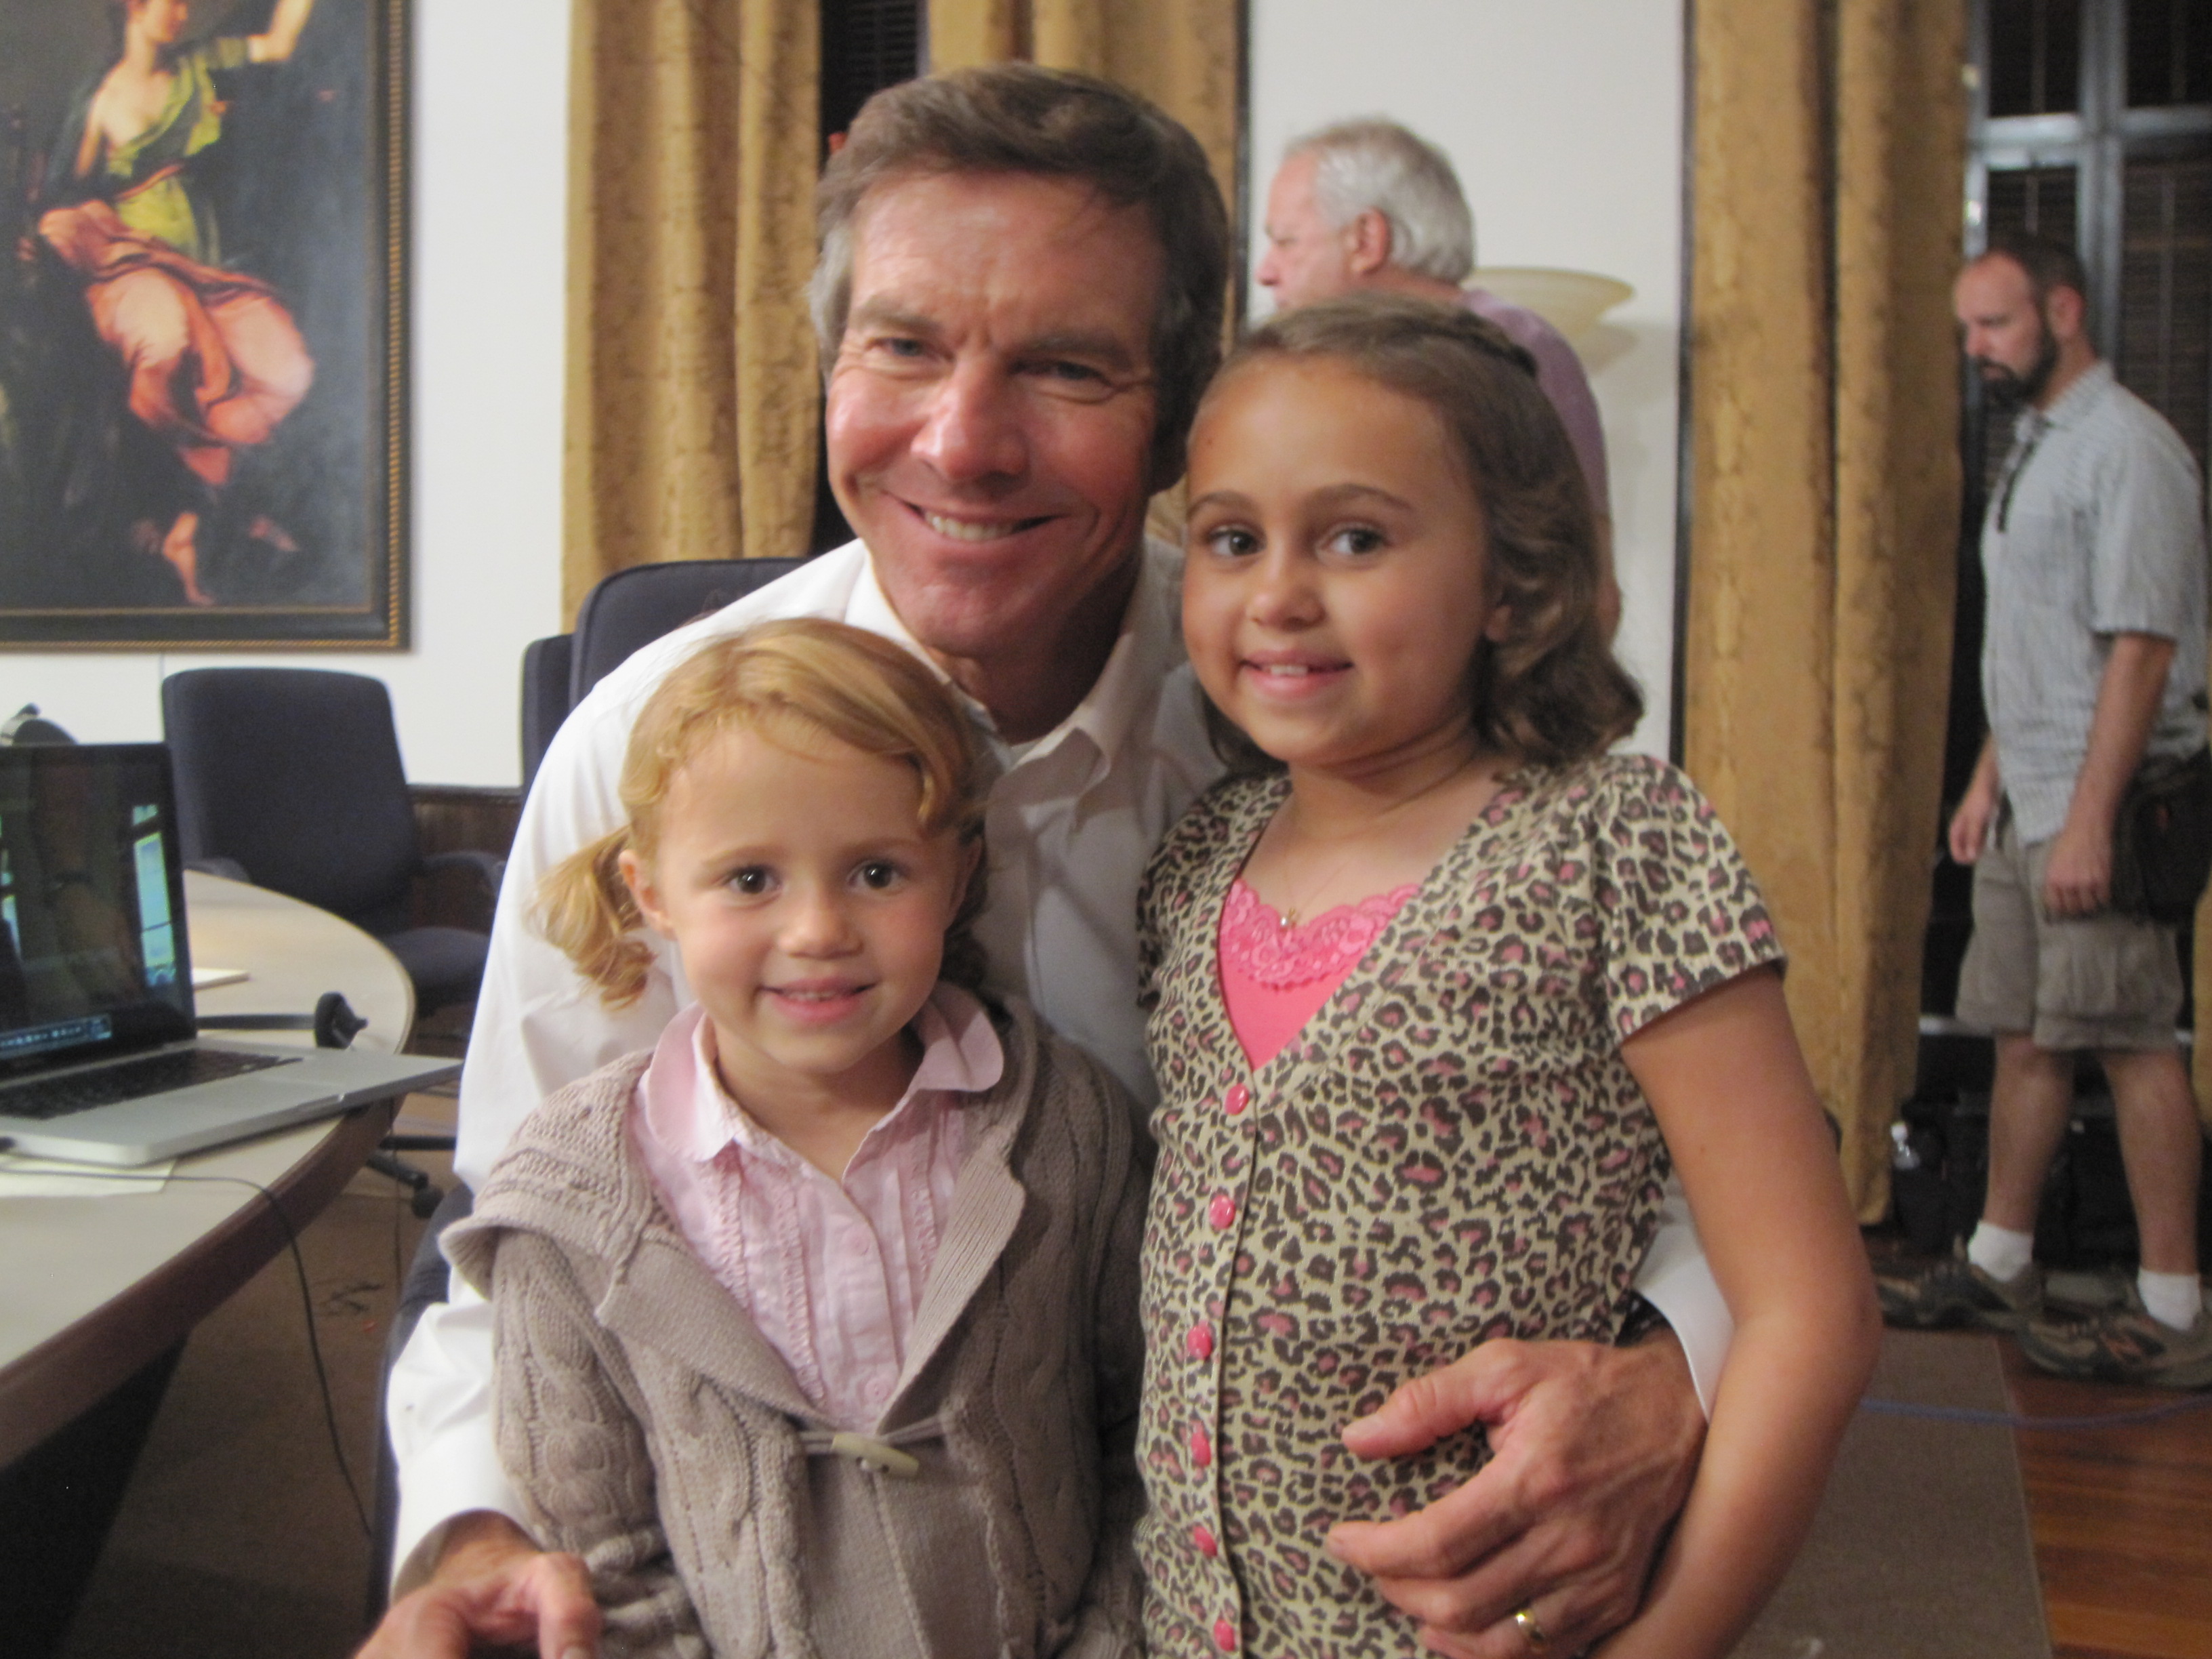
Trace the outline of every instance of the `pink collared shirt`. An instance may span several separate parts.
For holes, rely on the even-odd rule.
[[[894,1109],[869,1130],[842,1176],[833,1180],[759,1127],[722,1088],[714,1065],[714,1030],[696,1005],[671,1021],[637,1086],[630,1122],[631,1144],[688,1243],[789,1366],[801,1389],[834,1425],[859,1431],[874,1426],[900,1381],[908,1342],[969,1144],[963,1097],[991,1088],[1004,1071],[1003,1052],[981,1005],[963,990],[940,983],[913,1024],[925,1050],[907,1091]]]

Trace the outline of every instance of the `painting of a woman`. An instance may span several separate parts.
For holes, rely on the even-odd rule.
[[[213,72],[290,58],[313,0],[280,0],[266,32],[179,47],[188,15],[186,0],[124,0],[124,53],[90,94],[72,158],[72,179],[98,193],[85,202],[48,210],[40,221],[40,234],[87,283],[87,300],[100,334],[129,368],[131,412],[174,445],[184,465],[212,491],[228,482],[234,450],[264,441],[305,394],[313,376],[313,361],[288,312],[265,283],[221,270],[219,231],[211,208],[192,188],[198,159],[221,140],[223,110]],[[197,580],[198,509],[188,506],[157,536],[160,553],[176,571],[188,604],[213,605]]]
[[[386,0],[24,0],[38,17],[1,27],[0,108],[0,642],[256,642],[315,636],[396,643],[395,397],[388,99],[379,99],[378,52],[395,38]],[[11,27],[39,55],[9,53]],[[88,28],[104,17],[106,46]]]

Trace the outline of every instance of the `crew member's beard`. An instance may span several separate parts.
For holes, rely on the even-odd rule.
[[[1978,357],[1975,361],[1990,398],[2002,407],[2019,407],[2036,402],[2048,386],[2057,366],[2059,354],[2056,341],[2046,325],[2040,331],[2040,343],[2036,360],[2024,376],[2016,373],[2006,365]]]

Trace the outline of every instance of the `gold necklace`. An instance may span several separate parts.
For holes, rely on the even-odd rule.
[[[1326,890],[1327,887],[1352,864],[1358,851],[1355,849],[1331,869],[1320,883],[1309,890],[1310,895],[1316,895]],[[1286,932],[1299,925],[1300,906],[1294,904],[1278,914],[1279,931]]]
[[[1411,795],[1381,811],[1344,839],[1355,844],[1350,853],[1331,867],[1320,882],[1307,890],[1308,899],[1279,912],[1279,931],[1286,932],[1298,926],[1304,903],[1322,893],[1351,866],[1360,852],[1358,844],[1389,817],[1410,808],[1456,779],[1471,766],[1494,764],[1496,757],[1477,757],[1468,761]]]

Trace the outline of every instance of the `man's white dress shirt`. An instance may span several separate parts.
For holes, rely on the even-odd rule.
[[[1205,732],[1202,696],[1184,657],[1179,621],[1180,552],[1150,543],[1119,637],[1093,690],[1052,732],[1017,750],[993,741],[1003,769],[988,806],[988,902],[977,932],[989,960],[992,988],[1027,999],[1054,1027],[1103,1060],[1147,1107],[1155,1097],[1136,1001],[1136,889],[1160,837],[1222,770]],[[604,680],[569,715],[549,747],[525,806],[502,885],[462,1085],[456,1174],[477,1187],[521,1121],[545,1097],[623,1054],[652,1048],[689,996],[672,948],[659,941],[644,994],[617,1011],[527,921],[539,879],[563,857],[623,825],[617,782],[632,724],[662,678],[702,642],[766,620],[803,616],[840,619],[921,651],[886,600],[857,541],[641,649]],[[457,1280],[452,1303],[428,1310],[390,1376],[386,1408],[401,1477],[396,1594],[428,1575],[448,1519],[475,1510],[520,1513],[498,1461],[491,1428],[492,1344],[488,1304]],[[1702,1398],[1709,1403],[1733,1328],[1675,1188],[1638,1285],[1680,1337]]]

